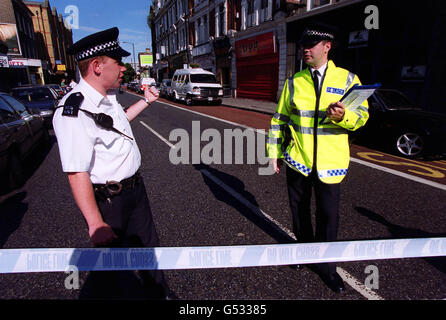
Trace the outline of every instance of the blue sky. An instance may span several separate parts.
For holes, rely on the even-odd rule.
[[[151,48],[151,33],[147,23],[147,18],[149,11],[151,0],[126,0],[122,1],[108,0],[49,0],[50,6],[56,8],[58,14],[62,14],[63,18],[69,14],[64,12],[67,6],[73,5],[78,8],[79,16],[79,29],[73,29],[73,43],[90,34],[116,26],[120,29],[119,39],[123,48],[132,55],[122,60],[125,62],[133,62],[133,48],[131,44],[121,42],[133,42],[135,49],[135,61],[137,61],[138,52],[144,52],[146,48]]]

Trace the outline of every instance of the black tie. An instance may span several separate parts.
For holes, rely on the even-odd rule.
[[[319,106],[320,93],[319,86],[319,79],[318,77],[320,74],[318,70],[313,71],[313,79],[315,90],[316,96],[315,117],[313,129],[314,131],[313,138],[314,144],[313,163],[312,174],[317,177],[316,169],[317,153],[317,128],[318,124]]]
[[[319,77],[318,77],[320,74],[318,70],[315,70],[313,73],[313,80],[316,93],[316,95],[318,98],[320,94],[319,85]]]

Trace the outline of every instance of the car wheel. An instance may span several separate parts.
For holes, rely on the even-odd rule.
[[[411,158],[419,156],[423,153],[424,149],[424,142],[422,138],[418,133],[407,132],[397,136],[396,143],[396,151],[401,155],[405,157]]]
[[[187,96],[185,102],[187,106],[191,106],[193,105],[193,101],[191,97],[189,96]]]
[[[20,187],[23,184],[24,180],[24,173],[22,164],[19,157],[14,153],[13,153],[9,156],[8,167],[8,179],[9,187],[13,189]]]

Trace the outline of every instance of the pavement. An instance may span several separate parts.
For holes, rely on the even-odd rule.
[[[269,114],[274,114],[277,107],[277,103],[275,102],[259,100],[250,99],[236,98],[228,97],[222,99],[222,105],[230,107],[245,109],[264,113]]]

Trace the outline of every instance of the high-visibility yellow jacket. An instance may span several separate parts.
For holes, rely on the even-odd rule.
[[[320,120],[325,116],[325,112],[330,103],[337,102],[347,90],[356,84],[360,84],[359,77],[345,69],[339,68],[330,60],[328,62],[320,93],[319,103],[318,104],[312,77],[309,69],[305,69],[297,73],[286,81],[276,111],[271,121],[267,144],[268,158],[284,159],[289,166],[307,176],[311,173],[314,163],[320,180],[325,183],[340,183],[347,173],[350,155],[347,130],[353,131],[364,125],[369,117],[367,100],[358,109],[353,111],[346,109],[343,119],[339,122],[330,121],[326,124],[320,124]],[[282,152],[282,145],[284,141],[284,130],[287,125],[290,129],[291,135],[291,140],[286,149]],[[313,152],[316,144],[316,154]]]

